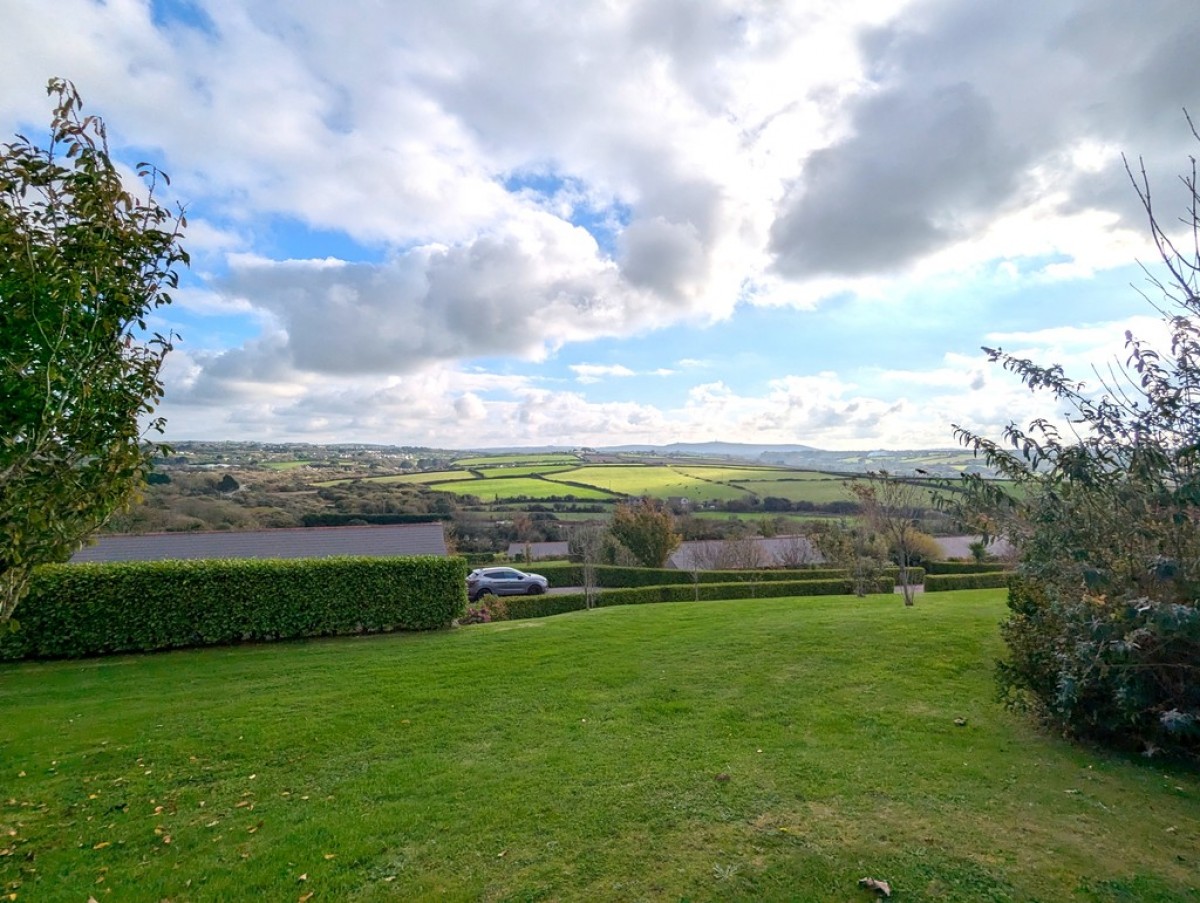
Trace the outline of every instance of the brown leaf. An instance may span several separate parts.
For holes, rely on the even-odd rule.
[[[865,889],[873,890],[882,897],[887,898],[891,896],[891,889],[889,884],[885,881],[873,878],[865,877],[859,880],[858,885]]]

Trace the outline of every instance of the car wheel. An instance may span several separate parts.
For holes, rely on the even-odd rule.
[[[527,594],[532,595],[539,595],[545,592],[545,587],[538,583],[534,583],[529,586],[527,590]]]
[[[476,602],[480,601],[485,597],[494,595],[492,590],[488,588],[481,588],[474,596],[471,601]]]

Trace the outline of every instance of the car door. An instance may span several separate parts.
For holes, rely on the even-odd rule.
[[[521,574],[513,570],[506,569],[494,575],[492,585],[497,595],[518,595],[524,593],[524,580]]]

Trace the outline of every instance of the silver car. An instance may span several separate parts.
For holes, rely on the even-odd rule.
[[[548,579],[540,574],[526,573],[509,567],[489,567],[472,570],[467,578],[468,598],[473,602],[486,595],[537,595],[545,592],[548,586]]]

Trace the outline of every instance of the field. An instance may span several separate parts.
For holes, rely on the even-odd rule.
[[[384,484],[394,483],[401,484],[425,484],[446,481],[460,480],[469,476],[465,471],[425,471],[374,477],[365,477],[359,478],[363,482],[374,482]],[[343,485],[355,481],[351,478],[314,482],[312,486],[321,487]]]
[[[317,641],[61,663],[0,666],[0,764],[0,889],[29,901],[412,900],[870,900],[856,882],[866,875],[889,881],[898,901],[1191,901],[1200,895],[1200,774],[1160,763],[1101,754],[1041,732],[993,702],[992,661],[1000,651],[1001,592],[977,591],[924,596],[912,610],[889,597],[689,603],[603,609],[536,621],[499,623],[439,633]]]
[[[694,502],[731,500],[742,498],[747,494],[746,490],[716,482],[710,482],[665,466],[619,465],[598,465],[585,467],[552,476],[551,479],[563,480],[590,485],[608,491],[631,496],[649,495],[657,498],[685,497]],[[688,468],[695,471],[701,468]]]
[[[715,481],[744,483],[758,481],[772,481],[782,479],[805,480],[829,480],[842,481],[845,477],[814,472],[775,467],[749,467],[709,466],[690,465],[692,466],[678,466],[671,468],[677,472],[702,479]]]
[[[573,469],[573,465],[507,465],[492,467],[473,467],[472,470],[476,471],[486,478],[500,478],[559,473]]]
[[[571,495],[578,499],[595,500],[611,499],[613,495],[600,489],[586,488],[529,477],[515,477],[499,479],[474,479],[432,484],[431,489],[463,495],[476,495],[484,502],[502,501],[524,497],[531,499],[549,499]]]
[[[452,463],[458,467],[489,467],[499,465],[516,464],[514,465],[527,464],[537,467],[563,465],[576,465],[580,463],[579,457],[572,454],[516,454],[512,455],[481,456],[457,459]]]

